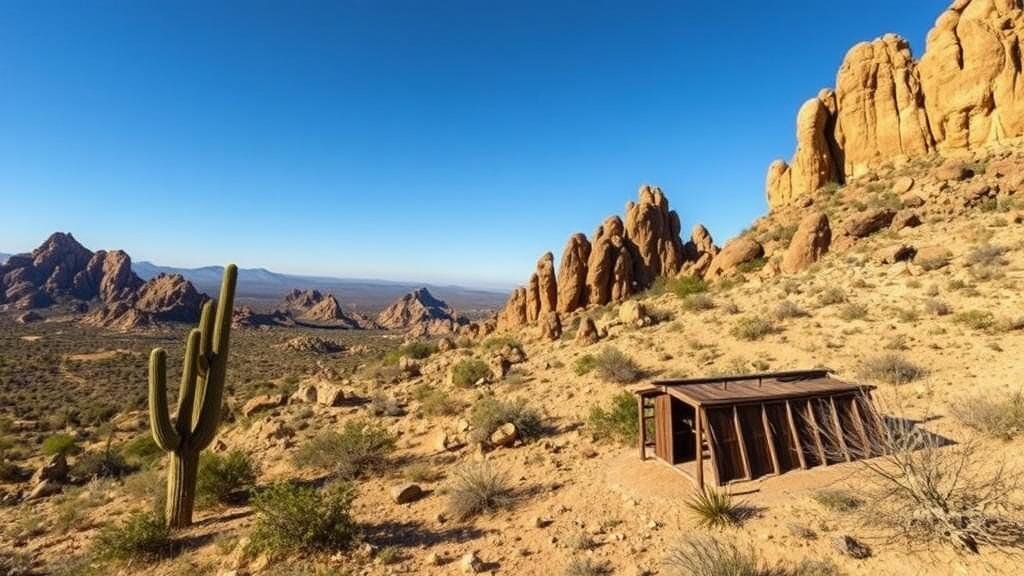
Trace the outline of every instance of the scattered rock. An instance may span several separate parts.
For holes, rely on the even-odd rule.
[[[596,344],[599,340],[598,331],[595,322],[588,316],[582,316],[580,320],[579,326],[575,340],[576,345],[585,346]]]
[[[643,304],[636,300],[628,300],[621,305],[618,312],[619,321],[628,326],[641,327],[652,325],[652,320]]]
[[[908,193],[913,187],[915,182],[913,178],[909,176],[902,176],[895,179],[892,184],[892,192],[898,195],[902,195]]]
[[[300,385],[296,392],[292,394],[289,400],[293,403],[315,403],[317,400],[318,391],[316,385],[310,383],[306,383]]]
[[[910,210],[901,210],[895,214],[889,227],[894,231],[898,231],[908,228],[920,226],[922,223],[920,216],[914,211]]]
[[[464,555],[460,560],[459,565],[463,573],[468,574],[475,574],[479,573],[485,568],[483,563],[475,551],[473,551]]]
[[[321,382],[316,385],[316,402],[320,405],[328,407],[336,407],[341,405],[345,399],[345,393],[341,386],[327,382]]]
[[[781,266],[782,273],[792,274],[802,271],[819,260],[829,249],[831,242],[831,231],[828,218],[824,212],[810,213],[802,219],[784,255]]]
[[[493,355],[489,358],[488,365],[491,372],[491,376],[494,381],[499,381],[505,378],[511,366],[509,360],[499,353]]]
[[[405,504],[413,502],[423,497],[424,493],[421,487],[414,483],[405,483],[392,488],[390,492],[392,500],[398,504]]]
[[[848,535],[840,535],[833,538],[832,543],[834,549],[839,553],[855,559],[864,559],[870,557],[872,553],[870,548],[853,537]]]
[[[901,205],[907,208],[918,208],[924,206],[926,202],[922,197],[916,194],[907,194],[900,197]]]
[[[242,412],[243,416],[248,417],[258,412],[272,409],[284,404],[287,398],[282,394],[263,394],[251,398],[243,405]]]
[[[69,469],[65,456],[62,454],[55,454],[33,474],[31,481],[35,486],[45,481],[50,481],[58,484],[63,483],[67,480]]]
[[[398,366],[403,375],[407,377],[412,377],[419,376],[421,372],[421,368],[419,362],[412,358],[403,355],[399,359]]]
[[[918,249],[912,261],[928,270],[933,270],[942,268],[948,265],[951,258],[951,253],[945,246],[935,245],[918,248]]]
[[[62,491],[62,487],[60,483],[52,480],[43,480],[36,484],[26,497],[26,500],[34,500],[44,498],[58,493]]]
[[[505,423],[498,427],[491,435],[489,440],[492,447],[511,447],[518,438],[518,431],[514,423]]]
[[[715,279],[735,272],[740,265],[764,257],[764,247],[754,239],[744,236],[740,236],[728,242],[725,246],[714,258],[711,262],[705,276],[711,279]]]
[[[560,318],[558,312],[549,312],[541,319],[540,328],[540,338],[553,341],[560,339],[562,332],[562,328]]]
[[[438,340],[437,347],[440,352],[446,352],[457,348],[454,342],[451,338],[443,337]]]
[[[844,223],[843,228],[844,235],[853,238],[861,238],[866,237],[880,230],[889,226],[895,216],[895,211],[888,208],[878,208],[861,212],[852,216]]]
[[[344,351],[345,347],[338,342],[317,336],[298,336],[285,341],[278,345],[279,348],[289,350],[303,352],[312,352],[329,354]]]
[[[904,244],[896,244],[880,251],[878,257],[878,261],[883,264],[891,264],[899,262],[912,260],[917,250],[912,246]]]

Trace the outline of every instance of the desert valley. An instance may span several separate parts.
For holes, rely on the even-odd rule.
[[[110,247],[83,246],[70,231],[56,232],[36,247],[1,246],[0,267],[0,575],[357,575],[426,574],[768,576],[1020,574],[1024,544],[1024,178],[1023,8],[1014,0],[958,0],[939,16],[917,60],[904,39],[892,33],[850,48],[834,82],[798,109],[794,156],[765,165],[768,212],[730,239],[673,210],[668,197],[685,193],[648,184],[621,193],[626,207],[543,254],[511,293],[433,285],[352,283],[234,268],[163,269]],[[641,395],[673,379],[709,378],[729,395],[728,375],[755,378],[813,368],[869,394],[853,406],[879,427],[874,450],[858,418],[866,455],[855,455],[844,416],[832,399],[836,427],[813,425],[822,465],[808,466],[797,442],[801,466],[780,470],[781,434],[763,409],[764,429],[748,436],[738,412],[730,439],[700,417],[685,423],[696,442],[704,482],[665,460]],[[742,453],[736,481],[727,482],[720,460],[730,448]],[[752,445],[755,440],[771,449],[770,470],[758,475]]]

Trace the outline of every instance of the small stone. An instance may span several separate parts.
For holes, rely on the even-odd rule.
[[[476,552],[469,552],[462,557],[460,561],[460,567],[464,574],[475,574],[480,573],[483,569],[483,563],[478,556]]]
[[[62,488],[60,484],[54,481],[48,480],[43,480],[36,485],[25,499],[32,500],[43,498],[60,492]]]
[[[841,535],[834,538],[832,541],[833,548],[838,552],[844,555],[857,559],[862,559],[870,557],[872,553],[870,548],[853,537],[848,535]]]
[[[490,436],[490,444],[495,447],[510,447],[514,444],[518,437],[518,432],[514,423],[505,423],[497,428]]]
[[[391,498],[398,504],[405,504],[413,502],[423,497],[423,491],[421,487],[414,483],[405,483],[391,489]]]
[[[534,517],[533,523],[534,527],[539,528],[544,528],[552,524],[553,520],[551,518],[540,516]]]

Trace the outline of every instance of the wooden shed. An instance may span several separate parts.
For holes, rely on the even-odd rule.
[[[835,378],[825,369],[676,380],[658,380],[635,389],[640,413],[639,446],[641,459],[646,459],[652,447],[654,456],[689,476],[700,488],[704,486],[705,465],[709,464],[715,486],[723,484],[874,456],[879,423],[871,403],[871,386],[848,383]]]

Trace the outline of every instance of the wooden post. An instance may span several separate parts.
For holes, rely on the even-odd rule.
[[[779,461],[774,442],[774,435],[771,429],[765,405],[762,402],[761,406],[761,411],[762,421],[768,446],[774,472],[777,475],[781,473]]]
[[[638,400],[639,442],[639,454],[641,461],[646,460],[646,418],[644,406],[644,397],[641,393],[637,395]]]
[[[810,422],[816,447],[823,466],[828,466],[829,464],[827,456],[821,438],[819,425],[817,421],[813,404],[813,398],[804,402],[808,418]]]
[[[752,479],[752,473],[745,441],[743,437],[742,428],[740,424],[737,407],[733,405],[733,416],[735,431],[737,437],[740,450],[741,459],[744,467],[745,477],[746,481]]]
[[[699,408],[694,407],[695,417],[695,429],[696,459],[695,457],[696,469],[695,473],[697,485],[699,490],[703,491],[704,487],[703,474],[703,461],[702,418]]]
[[[871,440],[868,435],[864,427],[864,420],[859,407],[858,399],[852,396],[849,400],[852,412],[852,417],[854,421],[857,432],[862,442],[862,446],[860,458],[869,458],[874,455],[874,451]]]
[[[847,462],[851,462],[851,455],[846,443],[842,427],[834,397],[829,397],[829,401],[831,408],[832,416],[835,428],[835,431],[839,445]]]
[[[788,399],[785,404],[786,408],[787,418],[793,440],[797,450],[799,464],[802,469],[807,469],[808,467],[805,457],[804,452],[795,422],[791,406]]]
[[[706,412],[702,406],[699,410],[699,417],[702,421],[706,436],[707,434],[710,459],[712,466],[713,479],[716,486],[721,486],[721,481],[717,461],[717,455],[715,447],[714,432],[710,426],[706,414]]]

